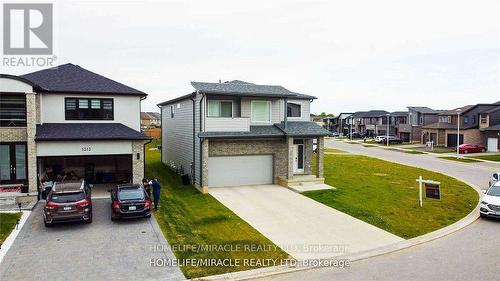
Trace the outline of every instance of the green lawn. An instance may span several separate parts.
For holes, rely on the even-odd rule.
[[[479,159],[486,160],[500,162],[500,154],[492,154],[490,155],[486,155],[472,156],[468,156],[466,157]]]
[[[452,153],[457,151],[454,149],[436,149],[431,151],[432,150],[426,151],[428,152],[437,154]]]
[[[465,163],[470,163],[481,162],[481,161],[469,158],[461,158],[463,157],[458,158],[455,156],[442,156],[444,157],[439,157],[437,158],[444,159],[454,161]]]
[[[0,246],[4,242],[11,232],[15,227],[18,219],[21,217],[22,213],[21,212],[18,212],[14,213],[0,213]]]
[[[193,187],[181,185],[179,178],[169,169],[161,163],[159,150],[146,150],[146,177],[158,176],[162,186],[159,211],[154,214],[163,232],[171,246],[174,247],[174,253],[177,259],[226,259],[237,260],[241,261],[241,266],[231,267],[217,266],[207,267],[185,266],[180,268],[187,278],[192,278],[210,275],[252,269],[256,267],[243,266],[243,259],[276,259],[280,260],[287,259],[288,255],[279,248],[274,248],[274,244],[210,195],[202,194]],[[181,245],[195,246],[214,245],[224,247],[232,247],[231,251],[197,251],[179,249]],[[255,251],[248,251],[248,247],[262,247]],[[147,148],[154,147],[157,143],[150,143]],[[264,248],[273,247],[272,251]]]
[[[334,148],[326,148],[325,147],[324,152],[335,153],[347,153],[346,151]]]
[[[434,172],[359,155],[346,156],[342,155],[324,155],[324,174],[326,183],[335,187],[335,190],[315,191],[304,193],[306,196],[333,208],[339,210],[406,239],[419,236],[446,226],[458,221],[472,211],[478,203],[478,193],[471,187],[453,178]],[[428,199],[424,198],[423,208],[418,207],[418,185],[416,180],[419,176],[441,182],[442,200]]]

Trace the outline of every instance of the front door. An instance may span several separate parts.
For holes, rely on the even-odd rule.
[[[2,143],[0,146],[0,184],[23,183],[27,178],[27,164],[26,143]]]
[[[303,173],[304,171],[304,145],[303,143],[301,144],[294,144],[294,169],[294,173]]]

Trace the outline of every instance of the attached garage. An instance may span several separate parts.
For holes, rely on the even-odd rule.
[[[273,155],[247,155],[243,156],[216,156],[208,158],[208,186],[211,187],[236,186],[248,185],[271,184],[273,183]]]
[[[496,152],[500,149],[497,148],[499,147],[498,138],[488,138],[487,141],[487,146],[488,152]]]
[[[447,147],[456,147],[457,145],[457,134],[447,134]],[[460,144],[463,144],[464,142],[464,138],[463,134],[460,134]]]

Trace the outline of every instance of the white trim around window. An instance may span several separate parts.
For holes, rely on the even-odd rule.
[[[207,103],[207,108],[206,113],[207,111],[207,117],[218,117],[233,118],[234,116],[234,105],[233,100],[208,100]],[[224,103],[230,103],[231,105],[231,116],[221,116],[222,109],[221,104]],[[213,104],[217,104],[217,111],[214,115],[214,112],[211,113],[210,106],[211,102]]]
[[[265,124],[269,124],[271,123],[272,113],[272,105],[271,101],[265,100],[252,100],[251,103],[251,122],[254,123]],[[268,108],[268,112],[267,116],[265,116],[265,112],[261,112],[262,116],[256,116],[256,114],[254,111],[255,106],[258,106],[259,104],[262,105],[266,104]]]

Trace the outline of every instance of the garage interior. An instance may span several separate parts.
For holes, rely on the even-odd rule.
[[[132,155],[100,155],[96,156],[58,156],[38,157],[38,170],[40,174],[45,174],[48,180],[52,181],[71,180],[77,180],[84,179],[89,183],[93,184],[93,197],[108,197],[107,189],[115,184],[131,182],[132,176]]]

